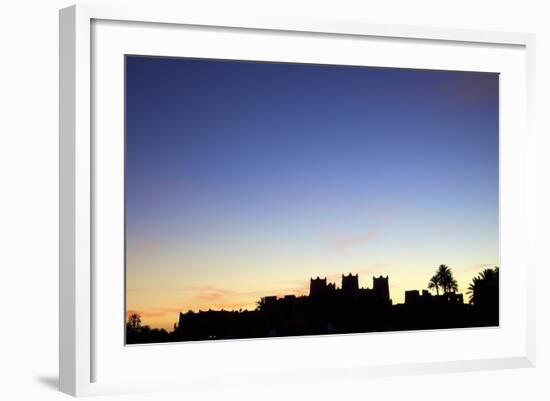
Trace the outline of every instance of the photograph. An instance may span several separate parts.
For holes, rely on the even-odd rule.
[[[126,345],[157,343],[453,329],[499,326],[499,282],[500,250],[499,211],[499,73],[283,62],[152,56],[126,54],[125,59],[124,215],[125,221],[125,311],[121,313]]]
[[[2,283],[1,399],[8,401],[67,401],[71,398],[104,401],[326,401],[362,399],[416,401],[442,397],[446,401],[550,401],[550,311],[548,252],[550,236],[550,73],[550,26],[547,2],[443,2],[434,0],[374,2],[364,1],[139,0],[47,1],[2,2],[2,51],[1,185]]]

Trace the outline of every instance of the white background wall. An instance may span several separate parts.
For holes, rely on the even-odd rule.
[[[58,9],[70,5],[72,1],[52,0],[13,0],[0,2],[0,312],[0,397],[9,400],[55,400],[69,397],[57,392],[58,286],[58,224]],[[107,399],[157,400],[186,399],[292,400],[301,398],[326,400],[351,398],[389,400],[396,399],[407,400],[441,398],[448,400],[515,399],[535,400],[550,399],[550,350],[548,346],[550,322],[548,286],[550,280],[545,249],[550,248],[550,236],[546,229],[550,223],[549,202],[550,164],[548,154],[550,149],[548,111],[550,103],[550,12],[545,9],[545,1],[464,0],[446,1],[439,0],[313,1],[286,0],[198,2],[151,0],[158,7],[176,4],[185,7],[236,13],[245,13],[348,20],[359,19],[372,22],[531,32],[537,33],[537,128],[539,136],[538,171],[539,236],[537,246],[540,263],[537,271],[538,366],[532,369],[374,379],[358,382],[344,381],[269,388],[238,389],[189,394],[172,393],[111,397]],[[133,4],[137,2],[123,0],[101,1],[96,3]]]

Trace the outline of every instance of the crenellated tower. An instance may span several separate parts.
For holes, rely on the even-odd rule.
[[[347,275],[342,275],[342,287],[341,287],[344,292],[355,292],[359,290],[358,274],[354,275],[350,273]]]
[[[324,295],[326,293],[327,289],[327,280],[325,276],[325,278],[321,278],[317,277],[318,278],[311,278],[310,281],[310,290],[309,295],[313,297],[318,296]]]
[[[377,277],[373,276],[373,292],[376,298],[381,301],[388,302],[390,301],[389,286],[389,276],[384,277],[382,276]]]

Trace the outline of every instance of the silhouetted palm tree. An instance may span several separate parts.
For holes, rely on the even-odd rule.
[[[450,282],[449,289],[448,287],[449,292],[454,292],[452,293],[458,292],[458,283],[456,279],[452,278]]]
[[[468,287],[469,302],[477,306],[492,305],[496,303],[498,306],[499,267],[485,269],[472,279],[472,281]]]
[[[480,279],[478,276],[474,276],[476,277],[473,277],[472,281],[469,285],[467,290],[466,293],[469,297],[469,303],[471,304],[475,304],[476,290],[479,284]]]
[[[434,289],[436,291],[436,295],[439,295],[439,281],[437,275],[435,275],[431,277],[428,283],[428,289],[430,290]]]
[[[442,288],[444,293],[449,293],[458,291],[458,284],[456,280],[453,276],[452,270],[447,265],[441,264],[438,268],[435,276],[437,281],[440,288]]]

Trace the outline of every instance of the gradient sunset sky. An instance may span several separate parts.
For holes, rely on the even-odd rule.
[[[359,273],[360,286],[372,288],[372,275],[389,275],[392,302],[402,303],[405,289],[423,289],[439,264],[449,264],[457,278],[460,292],[465,292],[472,277],[484,267],[499,265],[498,152],[498,74],[438,71],[128,56],[126,60],[126,312],[140,312],[143,324],[171,329],[180,311],[216,309],[254,309],[256,300],[265,295],[307,294],[310,277],[326,276],[339,286],[341,273]]]

